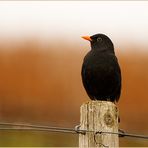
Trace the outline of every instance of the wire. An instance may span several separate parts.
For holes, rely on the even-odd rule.
[[[48,129],[36,128],[20,128],[22,127],[13,128],[7,127],[9,128],[0,128],[0,130],[3,130],[1,131],[6,130],[10,130],[15,131],[13,130],[26,131],[45,131],[56,132],[67,133],[71,133],[76,134],[76,132],[67,131],[61,130],[52,130]]]
[[[81,126],[77,126],[74,128],[67,128],[51,126],[47,126],[39,125],[30,124],[14,123],[0,122],[0,126],[6,126],[4,127],[0,127],[0,130],[19,130],[23,131],[25,130],[40,131],[57,132],[65,133],[80,134],[85,134],[91,132],[95,133],[95,135],[100,134],[111,134],[118,135],[122,137],[130,137],[137,138],[148,139],[148,136],[144,135],[140,135],[136,134],[127,133],[121,130],[118,131],[120,132],[111,132],[101,131],[101,132],[99,131],[95,132],[97,131],[83,130],[79,129],[80,127]],[[12,127],[7,127],[10,126]]]
[[[46,131],[56,132],[71,133],[76,133],[75,129],[67,128],[58,127],[48,126],[35,125],[31,124],[14,123],[9,123],[3,122],[1,123],[0,121],[0,126],[12,126],[14,127],[5,128],[7,127],[1,128],[0,129],[1,130],[27,130]]]
[[[148,139],[148,136],[142,135],[132,134],[124,132],[107,132],[101,131],[103,132],[97,132],[94,134],[111,134],[118,135],[122,137],[126,137],[124,136],[128,137],[139,138]]]

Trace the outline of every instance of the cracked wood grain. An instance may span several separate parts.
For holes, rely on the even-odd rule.
[[[81,114],[80,121],[80,129],[82,130],[95,131],[93,132],[88,132],[84,135],[85,134],[79,134],[79,147],[118,147],[119,145],[119,139],[118,135],[112,134],[104,134],[106,133],[98,134],[100,133],[96,134],[94,133],[99,132],[101,133],[101,131],[106,132],[118,132],[118,111],[116,106],[114,103],[107,101],[89,101],[89,102],[82,104],[82,105],[80,109],[80,116]]]

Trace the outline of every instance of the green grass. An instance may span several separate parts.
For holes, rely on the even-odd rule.
[[[41,132],[32,132],[20,131],[22,132],[16,131],[1,131],[0,134],[0,147],[12,147],[10,146],[19,147],[41,147],[48,146],[57,147],[61,146],[66,147],[74,147],[78,146],[78,135],[70,134],[55,133]]]
[[[51,132],[41,132],[23,131],[0,131],[0,147],[77,147],[78,145],[78,135],[76,134],[67,134]],[[148,146],[148,140],[132,138],[120,138],[120,146],[123,147],[141,147]]]

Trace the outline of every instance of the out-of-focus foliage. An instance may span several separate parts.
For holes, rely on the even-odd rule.
[[[61,45],[52,46],[48,45],[44,47],[37,42],[27,42],[24,44],[4,45],[0,45],[0,121],[29,123],[33,123],[54,126],[73,127],[79,123],[79,107],[83,102],[89,100],[82,85],[81,78],[81,66],[84,55],[88,52],[89,48],[87,46],[83,47],[76,44],[70,44],[58,43]],[[148,110],[147,105],[148,101],[147,97],[148,79],[148,63],[147,52],[133,52],[134,46],[125,51],[132,51],[130,52],[122,52],[116,50],[122,72],[123,79],[122,94],[118,106],[119,106],[121,122],[120,127],[132,133],[144,134],[148,134],[148,123],[147,116]],[[78,135],[55,133],[37,132],[0,131],[0,146],[78,146]],[[124,138],[120,140],[120,146],[147,146],[148,142],[147,141],[128,138]]]

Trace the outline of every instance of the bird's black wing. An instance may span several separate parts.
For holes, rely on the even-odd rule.
[[[114,102],[114,101],[118,101],[120,96],[121,90],[121,73],[120,69],[116,56],[112,54],[107,55],[103,56],[103,55],[95,57],[90,53],[89,53],[85,56],[84,61],[82,66],[82,70],[81,72],[83,84],[89,97],[93,100],[105,100],[109,99]]]

